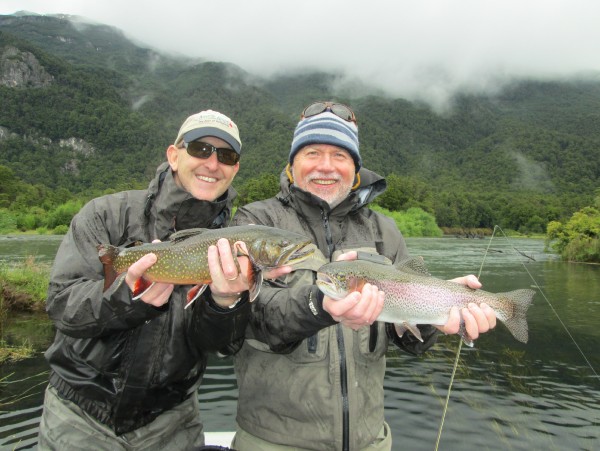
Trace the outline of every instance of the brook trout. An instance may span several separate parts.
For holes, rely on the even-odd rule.
[[[251,263],[251,274],[246,275],[250,284],[250,301],[254,300],[259,293],[262,280],[262,271],[268,270],[300,262],[313,254],[315,247],[306,236],[276,228],[258,225],[249,225],[217,229],[190,229],[174,233],[167,242],[148,243],[126,248],[104,244],[98,245],[99,257],[104,266],[105,274],[105,290],[114,282],[119,275],[123,277],[129,266],[148,253],[154,253],[157,257],[156,263],[146,271],[133,290],[134,298],[138,298],[155,282],[169,283],[183,285],[195,285],[188,291],[186,308],[202,293],[211,282],[207,256],[208,247],[216,244],[220,238],[227,238],[235,255],[246,255]],[[247,254],[233,245],[238,241],[244,242],[248,250]]]
[[[396,266],[363,260],[343,261],[328,263],[322,266],[317,273],[317,285],[324,294],[335,299],[341,299],[353,291],[361,291],[366,282],[376,286],[385,293],[384,306],[378,320],[395,324],[399,335],[409,330],[422,341],[417,324],[444,325],[448,320],[451,307],[456,306],[460,309],[471,303],[480,304],[484,301],[495,310],[497,318],[502,321],[515,338],[525,344],[528,340],[528,329],[526,314],[535,293],[532,289],[523,289],[502,293],[495,293],[471,289],[461,284],[432,277],[425,268],[422,258],[412,258]],[[466,345],[473,346],[472,341],[461,326],[461,335]]]

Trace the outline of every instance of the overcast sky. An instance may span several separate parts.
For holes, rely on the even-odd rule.
[[[246,71],[263,76],[315,67],[330,71],[335,70],[382,88],[390,95],[441,103],[457,88],[479,91],[497,89],[503,81],[512,77],[559,78],[594,74],[597,79],[600,69],[600,1],[592,0],[282,0],[6,0],[0,0],[0,14],[11,14],[21,9],[42,14],[62,13],[77,15],[122,29],[127,36],[160,50],[238,64]]]

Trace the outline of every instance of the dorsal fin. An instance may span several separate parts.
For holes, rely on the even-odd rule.
[[[398,270],[404,272],[419,275],[431,276],[431,275],[425,265],[423,257],[419,256],[420,257],[410,257],[404,260],[399,261],[395,265]]]
[[[174,243],[185,240],[194,236],[202,234],[211,229],[201,228],[195,228],[189,229],[179,231],[174,233],[169,237],[169,241]]]

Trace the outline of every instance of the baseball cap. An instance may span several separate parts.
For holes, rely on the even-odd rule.
[[[231,119],[225,115],[216,111],[210,110],[205,110],[190,116],[185,120],[180,129],[174,144],[179,145],[182,140],[188,143],[206,136],[213,136],[221,139],[227,142],[239,155],[242,146],[237,125]]]

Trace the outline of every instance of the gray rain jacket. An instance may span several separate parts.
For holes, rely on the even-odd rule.
[[[176,286],[167,304],[158,309],[133,298],[126,283],[114,283],[103,293],[104,275],[96,247],[99,243],[126,246],[138,241],[149,242],[155,239],[167,240],[172,232],[195,227],[222,228],[228,221],[235,192],[231,189],[215,202],[197,200],[176,185],[169,165],[162,164],[147,190],[119,192],[92,200],[75,216],[57,254],[51,275],[47,300],[47,311],[57,330],[55,340],[45,354],[51,368],[50,382],[62,397],[74,402],[93,417],[110,427],[119,435],[146,425],[158,416],[196,393],[206,367],[207,352],[219,350],[243,335],[249,314],[248,302],[240,302],[235,309],[220,309],[206,293],[187,310],[183,310],[189,286]]]
[[[246,431],[269,442],[315,450],[355,450],[364,448],[374,441],[384,424],[384,392],[385,354],[390,340],[403,349],[414,354],[420,354],[436,342],[436,329],[431,326],[420,326],[425,342],[421,343],[409,333],[400,338],[393,331],[393,325],[379,322],[356,331],[336,323],[322,307],[322,296],[314,283],[316,267],[295,270],[284,279],[263,287],[257,300],[252,303],[252,315],[243,347],[235,356],[235,366],[239,389],[237,422]],[[361,185],[333,210],[324,201],[290,183],[284,171],[281,177],[281,191],[276,197],[247,205],[237,211],[233,223],[239,225],[252,223],[278,227],[310,236],[328,260],[334,260],[342,251],[361,250],[384,255],[395,263],[407,257],[408,253],[404,240],[393,220],[369,209],[366,205],[386,189],[386,180],[371,171],[360,169]]]

